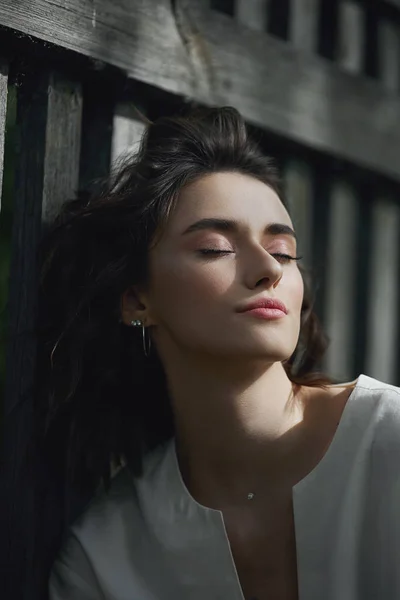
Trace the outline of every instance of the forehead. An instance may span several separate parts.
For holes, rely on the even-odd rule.
[[[174,210],[170,216],[165,233],[169,235],[179,233],[195,221],[205,218],[220,218],[236,220],[245,227],[254,230],[263,230],[268,223],[279,222],[292,226],[291,220],[286,209],[277,195],[269,186],[252,177],[237,173],[215,173],[203,177],[182,189]]]

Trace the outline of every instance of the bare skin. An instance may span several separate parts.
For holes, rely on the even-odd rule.
[[[286,436],[295,438],[297,456],[291,455],[291,464],[286,471],[270,471],[251,489],[255,492],[254,499],[249,501],[246,494],[240,497],[233,497],[220,487],[219,482],[206,475],[202,481],[194,477],[184,457],[180,463],[183,477],[188,488],[195,499],[203,505],[222,511],[225,525],[241,587],[246,600],[265,600],[272,598],[279,600],[294,600],[298,598],[297,580],[296,547],[292,495],[292,488],[312,471],[324,456],[335,433],[343,411],[354,385],[332,386],[325,390],[308,388],[302,391],[308,393],[308,401],[304,421],[298,426],[298,432],[289,431]]]
[[[150,252],[150,277],[147,286],[127,290],[122,299],[122,317],[127,324],[138,318],[148,327],[166,373],[175,418],[178,458],[184,480],[193,497],[205,506],[222,510],[236,567],[245,598],[292,600],[297,597],[297,576],[291,488],[314,468],[329,446],[351,389],[329,388],[305,388],[293,399],[292,386],[283,365],[295,349],[298,340],[303,292],[303,281],[296,262],[296,241],[290,231],[293,226],[288,213],[273,190],[258,180],[235,173],[217,173],[203,178],[184,188],[160,241]],[[272,321],[237,312],[243,305],[259,297],[278,299],[286,305],[287,313],[284,318]],[[220,219],[235,223],[234,227],[187,228],[204,219]],[[249,492],[256,494],[251,503],[246,499]],[[206,255],[203,249],[215,251]]]

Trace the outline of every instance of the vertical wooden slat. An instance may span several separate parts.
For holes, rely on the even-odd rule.
[[[349,0],[345,0],[340,3],[339,11],[338,46],[338,53],[337,60],[341,67],[351,73],[359,73],[362,69],[364,50],[364,21],[363,8],[355,2]]]
[[[327,285],[325,323],[330,342],[326,358],[326,367],[329,374],[336,379],[344,381],[350,380],[353,376],[354,331],[355,291],[357,278],[356,265],[356,235],[358,211],[357,206],[357,199],[353,189],[343,182],[338,181],[333,184],[332,191],[330,229],[327,271]]]
[[[4,160],[4,145],[5,137],[6,115],[7,104],[8,86],[8,69],[6,63],[0,59],[0,211],[1,209],[2,185],[3,176]]]
[[[81,134],[82,108],[82,94],[80,85],[76,84],[53,75],[49,85],[48,100],[48,109],[46,133],[46,150],[51,148],[52,152],[46,151],[44,170],[42,214],[42,222],[47,223],[51,222],[59,211],[61,204],[68,198],[72,197],[77,190],[79,175],[79,165]]]
[[[109,174],[111,162],[112,133],[115,108],[116,85],[111,82],[105,86],[104,81],[97,79],[92,81],[87,81],[83,92],[84,98],[82,136],[82,142],[79,185],[81,189],[91,190],[95,181],[105,177]]]
[[[46,556],[33,556],[35,534],[41,526],[43,538],[56,535],[57,519],[53,520],[51,512],[42,501],[40,471],[36,474],[35,466],[39,464],[34,453],[29,455],[29,466],[25,463],[27,443],[31,440],[33,420],[33,401],[32,388],[34,377],[36,345],[33,333],[37,307],[37,250],[42,228],[42,219],[48,220],[54,213],[53,207],[59,207],[66,194],[76,189],[80,124],[80,93],[78,84],[65,81],[42,68],[38,71],[26,69],[18,87],[17,108],[17,157],[13,214],[13,230],[8,309],[9,321],[9,337],[6,362],[7,366],[4,406],[4,444],[5,468],[2,475],[4,481],[1,511],[8,528],[1,542],[6,546],[7,576],[2,582],[4,597],[16,600],[38,600],[44,597],[45,588],[40,589],[41,569],[46,567]],[[35,477],[35,490],[27,483]]]
[[[289,159],[284,166],[283,171],[286,198],[288,202],[290,212],[298,238],[298,254],[302,256],[304,265],[308,268],[312,265],[312,231],[313,227],[312,218],[312,175],[310,166],[306,162],[293,159]]]
[[[137,112],[132,104],[122,103],[117,105],[114,117],[113,124],[111,159],[112,164],[123,157],[138,150],[140,140],[145,130],[146,124],[138,120]]]
[[[289,37],[290,41],[297,49],[308,52],[315,52],[317,48],[318,44],[317,34],[318,30],[318,16],[319,0],[312,0],[294,1],[292,0],[289,24]]]
[[[257,31],[266,31],[267,27],[267,15],[269,0],[235,0],[235,4],[234,7],[236,20],[243,25]]]
[[[397,355],[399,351],[397,344],[398,316],[400,299],[398,295],[400,275],[399,250],[400,205],[380,199],[374,205],[372,211],[372,218],[373,224],[371,246],[371,264],[369,282],[369,295],[372,300],[369,307],[368,324],[368,341],[366,357],[366,369],[367,373],[378,379],[395,384],[397,377],[396,369]]]
[[[379,24],[378,33],[379,59],[380,57],[379,66],[380,78],[385,88],[391,91],[400,91],[400,25],[386,20],[381,20]]]

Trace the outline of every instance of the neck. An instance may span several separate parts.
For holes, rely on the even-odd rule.
[[[292,455],[296,453],[299,428],[303,418],[303,405],[293,395],[293,388],[281,363],[238,368],[230,363],[229,367],[193,363],[187,356],[176,363],[176,370],[170,363],[166,370],[175,418],[177,450],[183,476],[188,486],[198,497],[207,498],[207,489],[223,488],[227,493],[236,492],[246,494],[252,492],[260,476],[279,477]]]

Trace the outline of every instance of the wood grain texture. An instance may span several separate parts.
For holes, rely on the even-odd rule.
[[[33,568],[35,529],[39,523],[47,522],[52,535],[56,528],[43,502],[36,501],[41,472],[37,470],[35,447],[31,445],[33,420],[33,387],[36,353],[34,329],[37,306],[37,251],[43,223],[50,219],[63,200],[76,186],[78,173],[81,95],[77,85],[54,76],[41,66],[37,71],[33,69],[26,73],[17,91],[17,155],[14,199],[11,274],[8,303],[9,333],[6,361],[6,375],[4,405],[4,452],[6,468],[2,471],[2,515],[6,514],[7,530],[1,540],[1,550],[6,558],[5,579],[2,583],[2,591],[7,598],[30,600],[43,597],[44,590],[37,597],[38,587],[32,583],[40,573]]]
[[[196,0],[177,0],[172,4],[166,0],[71,0],[37,0],[33,3],[29,0],[2,0],[0,23],[122,68],[131,77],[208,104],[234,104],[249,121],[318,150],[323,150],[400,180],[400,127],[400,99],[388,93],[375,81],[341,72],[338,67],[316,56],[301,55],[290,45],[271,36],[242,27],[230,17],[207,9]]]
[[[0,60],[0,211],[1,209],[2,183],[3,178],[4,156],[4,147],[5,137],[6,119],[7,102],[8,90],[8,69],[6,63]]]
[[[42,223],[50,223],[58,213],[63,202],[74,195],[78,187],[80,147],[81,143],[82,97],[81,87],[78,83],[72,82],[53,74],[49,83],[48,96],[48,109],[46,133],[46,148],[44,170],[42,213]]]
[[[190,92],[190,71],[185,51],[173,17],[170,0],[34,0],[1,0],[0,24],[10,27],[35,37],[121,68],[128,74],[140,80],[150,82],[174,92]]]

